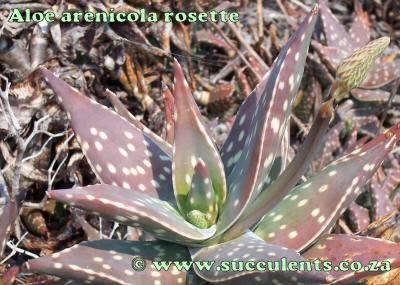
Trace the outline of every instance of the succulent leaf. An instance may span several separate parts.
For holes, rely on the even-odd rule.
[[[6,204],[0,207],[0,256],[3,255],[6,246],[6,242],[7,242],[9,237],[12,232],[12,228],[18,216],[19,212],[16,203],[9,200]]]
[[[232,264],[237,263],[238,259],[240,262],[259,261],[279,261],[285,258],[289,261],[299,262],[304,260],[297,252],[275,245],[266,243],[254,234],[249,232],[234,240],[228,242],[199,249],[192,249],[191,252],[193,261],[212,260],[217,264],[221,264],[221,262],[232,261]],[[207,281],[212,283],[233,285],[234,284],[256,283],[265,284],[284,284],[288,285],[303,284],[323,284],[329,280],[328,275],[322,272],[310,271],[305,271],[301,272],[297,271],[267,270],[248,270],[240,271],[230,270],[226,271],[218,270],[214,266],[211,270],[195,270],[199,276]]]
[[[306,182],[296,187],[269,213],[263,219],[258,225],[255,233],[268,242],[277,244],[300,251],[312,243],[322,234],[333,225],[336,220],[354,200],[360,192],[361,188],[373,174],[396,144],[400,137],[400,125],[395,125],[385,133],[347,155],[335,161],[326,167],[320,172],[312,177]]]
[[[132,115],[122,102],[119,99],[116,94],[110,91],[111,90],[106,90],[106,95],[112,104],[117,113],[122,117],[126,119],[135,126],[139,129],[143,131],[144,135],[148,137],[152,140],[166,153],[172,158],[172,146],[140,122],[136,117]]]
[[[178,271],[175,266],[171,266],[170,270],[160,272],[155,269],[152,262],[156,260],[169,261],[190,261],[189,253],[185,247],[161,241],[142,242],[134,241],[112,240],[97,240],[82,243],[49,256],[32,259],[25,264],[25,269],[34,272],[58,276],[59,277],[83,282],[86,284],[123,284],[130,285],[139,284],[186,284],[187,272],[183,271]],[[142,260],[147,267],[142,271],[136,271],[131,268],[137,262]],[[142,266],[142,263],[135,266]]]
[[[171,144],[173,144],[174,138],[174,121],[173,117],[174,111],[174,98],[171,92],[168,87],[164,84],[163,85],[163,94],[165,109],[166,130],[166,141]],[[171,157],[172,155],[172,150],[171,152]]]
[[[252,226],[264,216],[268,212],[272,209],[289,193],[303,175],[315,156],[317,152],[322,146],[323,142],[322,138],[324,137],[334,113],[332,104],[334,100],[329,100],[322,105],[305,141],[302,145],[292,161],[274,183],[257,196],[256,199],[252,202],[251,207],[247,208],[235,224],[233,228],[229,229],[224,235],[224,239],[228,240],[239,235]]]
[[[346,51],[348,55],[357,47],[352,43],[354,42],[350,37],[345,28],[333,14],[327,5],[325,0],[318,0],[322,22],[325,32],[327,42],[328,46],[337,48]]]
[[[356,89],[352,89],[351,93],[355,99],[365,102],[387,102],[390,96],[390,92],[385,91],[381,90],[376,90]],[[400,103],[400,98],[397,98],[400,96],[395,96],[392,102],[397,104]]]
[[[363,266],[369,266],[371,261],[390,261],[391,268],[395,268],[400,266],[400,245],[396,243],[384,240],[367,237],[356,236],[340,234],[335,234],[331,235],[324,235],[319,241],[303,254],[303,257],[310,259],[331,260],[333,266],[337,266],[342,261],[356,261],[361,262]],[[331,284],[351,284],[367,276],[382,273],[382,270],[374,271],[345,271],[335,270],[330,273],[338,279]],[[381,268],[380,265],[377,269]]]
[[[356,233],[357,232],[366,229],[370,222],[369,211],[365,208],[361,206],[354,202],[351,204],[348,209],[349,215],[351,221],[352,227]]]
[[[120,187],[142,190],[151,196],[170,201],[174,200],[172,187],[171,170],[171,161],[167,154],[143,131],[114,112],[83,95],[46,69],[41,67],[42,72],[57,95],[61,98],[63,106],[71,118],[71,123],[82,149],[98,178],[105,184],[114,184]]]
[[[323,62],[327,65],[330,70],[335,71],[339,65],[342,59],[346,57],[348,54],[345,50],[339,49],[335,47],[325,46],[319,43],[320,42],[313,41],[312,44],[316,49],[317,52],[321,58]]]
[[[373,67],[371,69],[365,81],[361,86],[362,88],[371,89],[379,88],[384,86],[398,78],[399,78],[400,74],[400,60],[393,61],[383,62],[382,61],[377,64]]]
[[[264,77],[262,81],[257,87],[254,95],[250,95],[247,99],[252,101],[247,106],[245,102],[243,107],[252,106],[259,97],[255,108],[249,113],[239,112],[231,132],[236,133],[239,143],[244,141],[243,149],[235,153],[230,152],[229,156],[238,158],[239,160],[229,175],[228,182],[229,193],[227,203],[220,216],[217,225],[217,232],[222,233],[233,224],[247,206],[250,200],[257,191],[261,190],[264,184],[279,149],[289,118],[291,110],[300,82],[312,33],[318,13],[318,6],[315,6],[299,28],[282,50],[272,67],[270,73]],[[251,125],[246,134],[245,130],[237,130],[242,128],[241,123],[246,119],[251,120]],[[235,143],[237,141],[228,141],[224,144]]]
[[[193,178],[191,184],[191,188],[187,198],[187,203],[186,207],[189,211],[188,214],[192,213],[192,217],[196,212],[192,211],[198,211],[203,214],[206,222],[206,228],[210,227],[211,225],[215,224],[218,214],[218,207],[215,193],[214,192],[207,168],[204,162],[200,158],[195,166]]]
[[[355,19],[351,26],[350,31],[349,29],[350,38],[352,39],[352,43],[354,44],[356,48],[359,48],[363,46],[369,42],[371,34],[370,23],[368,13],[363,11],[361,7],[356,8],[355,15]]]
[[[389,193],[386,192],[383,187],[379,182],[376,175],[374,175],[371,179],[371,186],[372,210],[372,217],[374,221],[379,219],[396,210],[391,201]]]
[[[141,191],[129,190],[110,185],[100,184],[80,188],[52,191],[48,191],[48,196],[61,202],[66,203],[90,212],[96,213],[102,216],[126,225],[142,228],[160,239],[185,244],[191,244],[202,241],[212,236],[215,231],[215,226],[206,230],[197,228],[186,221],[178,211],[169,203],[152,197]]]
[[[176,200],[182,212],[186,212],[186,199],[191,187],[191,183],[194,174],[194,170],[199,159],[202,159],[207,166],[212,186],[216,196],[218,206],[220,209],[224,205],[226,197],[226,186],[225,175],[223,165],[217,149],[203,122],[200,112],[193,98],[188,84],[184,76],[183,71],[176,59],[174,63],[175,81],[175,87],[174,92],[176,116],[175,115],[174,130],[173,161],[173,181]]]

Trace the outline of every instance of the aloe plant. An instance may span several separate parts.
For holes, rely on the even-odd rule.
[[[326,46],[318,42],[313,42],[313,46],[315,47],[321,58],[331,69],[336,70],[339,64],[342,60],[367,43],[370,39],[371,32],[368,14],[362,10],[361,5],[356,5],[355,19],[352,24],[348,32],[346,27],[341,23],[328,7],[325,0],[318,0],[320,7],[320,12],[326,40]],[[400,77],[400,61],[391,59],[383,60],[379,59],[376,63],[370,70],[366,80],[359,87],[352,90],[352,95],[357,99],[363,101],[385,101],[390,97],[390,92],[379,89]],[[397,98],[394,99],[397,103]]]
[[[173,104],[173,121],[168,124],[173,134],[172,145],[151,132],[131,115],[110,91],[109,95],[117,112],[100,105],[64,82],[47,69],[42,68],[41,72],[62,102],[84,153],[101,184],[71,189],[48,191],[49,197],[129,226],[142,228],[156,237],[156,241],[147,242],[116,240],[102,240],[85,242],[57,253],[28,261],[25,266],[27,270],[95,284],[197,284],[210,283],[241,284],[245,282],[268,284],[304,284],[349,283],[360,275],[346,272],[331,274],[314,270],[301,272],[259,271],[238,272],[232,271],[219,272],[216,265],[210,270],[178,271],[174,265],[167,271],[157,271],[152,264],[153,260],[176,261],[219,261],[279,260],[284,257],[292,261],[304,261],[308,258],[345,258],[363,253],[363,261],[389,259],[394,268],[400,260],[399,246],[395,243],[369,238],[357,238],[347,235],[324,236],[342,213],[355,199],[365,184],[400,139],[400,126],[394,126],[364,145],[333,162],[303,183],[297,185],[317,151],[334,115],[335,96],[331,96],[322,106],[306,139],[291,162],[287,163],[287,130],[292,107],[302,76],[313,29],[318,15],[318,6],[315,6],[278,56],[270,70],[240,108],[228,137],[219,152],[206,128],[178,62],[174,62],[175,83],[173,93],[175,98],[168,98]],[[142,256],[148,269],[135,272],[130,266],[136,256]],[[369,246],[379,250],[364,251]],[[366,272],[361,275],[374,274],[378,272]]]

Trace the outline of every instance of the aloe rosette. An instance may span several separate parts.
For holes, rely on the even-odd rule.
[[[287,162],[287,132],[292,107],[302,76],[313,29],[318,15],[318,6],[315,6],[278,56],[270,70],[240,108],[227,140],[219,151],[207,129],[178,62],[174,62],[175,81],[172,99],[169,95],[169,130],[173,136],[172,145],[156,135],[131,116],[115,95],[108,93],[117,113],[86,97],[44,68],[40,70],[62,102],[84,153],[101,184],[71,189],[48,191],[49,197],[129,226],[142,228],[156,237],[156,241],[101,240],[85,242],[57,253],[28,261],[24,269],[94,284],[199,284],[210,283],[241,284],[248,282],[263,284],[344,284],[358,278],[358,274],[345,272],[332,274],[318,271],[221,271],[215,266],[210,270],[179,271],[174,264],[169,270],[157,271],[151,261],[155,260],[174,261],[234,261],[279,260],[284,257],[291,261],[324,258],[345,258],[362,255],[363,260],[389,260],[394,268],[400,260],[400,253],[398,244],[371,238],[357,238],[347,235],[325,235],[361,191],[363,186],[400,139],[400,126],[395,126],[348,154],[335,161],[303,183],[298,184],[319,147],[334,114],[334,96],[323,104],[306,139],[291,162]],[[132,258],[142,256],[147,266],[144,271],[134,271],[131,266]],[[364,251],[368,246],[380,250]],[[377,272],[363,272],[361,276]]]

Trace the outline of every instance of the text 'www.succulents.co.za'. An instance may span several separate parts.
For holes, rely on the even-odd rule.
[[[154,269],[158,271],[168,271],[176,268],[179,271],[190,271],[191,269],[195,269],[199,271],[210,271],[215,269],[219,272],[226,272],[230,271],[237,272],[250,272],[257,271],[262,272],[269,271],[274,272],[281,271],[285,272],[292,271],[292,272],[299,271],[321,271],[325,272],[338,271],[355,271],[386,272],[391,270],[391,266],[390,261],[369,261],[366,265],[359,261],[347,261],[335,262],[317,259],[312,261],[293,261],[287,260],[284,256],[284,258],[272,261],[271,260],[249,261],[222,261],[218,262],[214,261],[153,261],[152,264]],[[146,269],[146,261],[140,257],[135,257],[132,261],[132,268],[136,271],[142,271]]]

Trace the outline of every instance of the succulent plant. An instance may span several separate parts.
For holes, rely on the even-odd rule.
[[[328,7],[325,0],[319,0],[321,17],[326,39],[327,47],[315,41],[313,44],[322,59],[332,70],[336,70],[342,60],[351,54],[356,50],[364,46],[370,39],[370,31],[368,15],[361,7],[356,7],[356,12],[355,19],[349,31],[344,27]],[[394,56],[385,60],[381,59],[376,61],[375,65],[369,71],[367,78],[358,86],[361,88],[356,88],[352,90],[352,95],[359,100],[366,101],[386,101],[389,97],[391,93],[379,89],[400,77],[399,60],[393,60]]]
[[[318,14],[318,6],[315,6],[278,56],[270,70],[240,108],[229,135],[219,152],[204,123],[178,61],[174,62],[175,83],[173,93],[174,110],[173,121],[168,124],[173,130],[173,144],[164,141],[131,116],[117,98],[109,92],[117,112],[112,111],[85,96],[46,69],[41,70],[65,108],[82,149],[101,184],[71,189],[48,191],[49,197],[129,226],[142,228],[156,237],[156,241],[101,240],[85,242],[57,253],[28,261],[24,269],[94,284],[199,284],[205,283],[242,284],[246,282],[265,284],[347,284],[367,275],[380,272],[355,272],[283,271],[219,271],[215,265],[209,270],[199,270],[195,265],[191,271],[179,271],[175,265],[168,270],[157,271],[152,262],[156,260],[171,261],[230,261],[279,260],[302,261],[319,258],[335,260],[359,258],[363,261],[388,259],[394,268],[400,262],[399,245],[383,240],[345,235],[326,235],[339,217],[355,199],[365,184],[400,139],[400,126],[394,126],[372,140],[330,164],[305,182],[297,185],[315,154],[334,114],[334,97],[323,103],[306,139],[291,162],[287,161],[288,140],[286,136],[292,107],[300,83],[313,30]],[[130,265],[139,257],[144,259],[147,269],[135,272]]]

